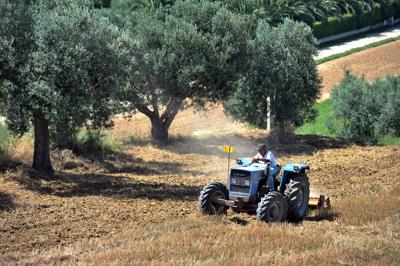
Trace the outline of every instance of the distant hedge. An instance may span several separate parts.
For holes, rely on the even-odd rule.
[[[377,3],[375,3],[371,11],[365,13],[361,15],[346,14],[342,16],[329,17],[326,21],[320,22],[316,22],[313,27],[314,36],[317,38],[321,38],[353,30],[362,28],[367,26],[376,24],[388,18],[392,17],[399,18],[400,16],[400,0],[392,0],[385,5],[381,5]]]

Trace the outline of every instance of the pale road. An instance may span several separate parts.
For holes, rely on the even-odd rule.
[[[316,59],[320,59],[336,54],[342,53],[352,49],[362,47],[369,44],[380,41],[400,36],[400,26],[395,27],[382,32],[374,33],[369,34],[361,38],[331,46],[319,49]]]

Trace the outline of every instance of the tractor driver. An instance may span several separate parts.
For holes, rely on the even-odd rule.
[[[252,163],[258,162],[267,164],[267,166],[265,169],[265,175],[267,178],[267,186],[272,190],[274,190],[274,175],[280,172],[280,168],[279,164],[277,164],[274,154],[269,150],[268,150],[266,145],[264,144],[259,144],[257,149],[258,153],[253,157],[252,158]]]

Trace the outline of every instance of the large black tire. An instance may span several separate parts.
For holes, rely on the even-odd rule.
[[[306,174],[300,174],[292,178],[287,186],[285,193],[288,201],[289,208],[288,215],[288,220],[296,222],[302,221],[305,217],[308,211],[308,204],[310,191],[308,178]]]
[[[229,194],[227,188],[222,184],[218,182],[214,182],[204,187],[204,188],[201,192],[199,198],[199,207],[200,211],[204,214],[213,215],[220,215],[225,213],[228,208],[227,206],[220,205],[212,201],[215,198],[229,199]]]
[[[278,192],[274,191],[269,193],[261,199],[258,205],[256,218],[261,221],[268,222],[276,222],[274,223],[284,222],[287,218],[288,209],[288,205],[284,195]]]

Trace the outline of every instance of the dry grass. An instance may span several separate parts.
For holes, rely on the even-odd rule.
[[[30,164],[33,156],[33,139],[29,136],[25,136],[20,138],[14,137],[10,138],[7,142],[0,144],[0,173],[2,168],[12,168],[19,164],[23,163],[26,164]]]
[[[339,264],[352,265],[360,264],[375,265],[396,265],[399,261],[399,238],[400,234],[399,211],[395,217],[393,210],[380,212],[380,219],[362,219],[363,223],[358,226],[348,226],[349,215],[339,215],[333,222],[325,221],[305,221],[302,225],[288,224],[266,224],[254,221],[244,226],[237,221],[241,219],[231,214],[227,217],[205,217],[194,214],[182,217],[177,217],[162,223],[147,224],[141,227],[127,228],[123,232],[102,240],[86,241],[79,242],[72,246],[63,249],[57,248],[43,254],[35,254],[29,261],[38,264],[46,264],[58,262],[70,263],[78,260],[80,264],[97,265],[254,265],[264,265],[268,264],[281,265],[335,265]],[[372,215],[375,210],[368,211],[368,203],[364,204],[364,200],[368,201],[369,197],[360,197],[357,206],[353,211],[356,217],[364,217],[364,213]],[[385,203],[393,201],[391,206],[399,208],[398,199],[387,197]],[[340,212],[345,211],[339,203]]]

